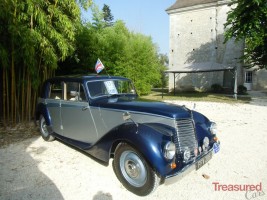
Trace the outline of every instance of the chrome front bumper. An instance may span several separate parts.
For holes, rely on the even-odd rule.
[[[187,165],[177,172],[176,173],[166,177],[164,184],[167,185],[173,184],[174,183],[180,180],[184,177],[191,172],[196,170],[196,163],[203,159],[211,153],[212,154],[212,158],[215,153],[213,148],[211,148],[211,149],[204,154],[204,153],[200,156],[195,159],[194,161]],[[219,145],[218,142],[217,144]],[[208,160],[207,162],[209,162]]]

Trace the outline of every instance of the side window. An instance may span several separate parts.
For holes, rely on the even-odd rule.
[[[52,83],[50,87],[50,91],[49,96],[50,99],[62,99],[62,86],[60,82],[56,83]]]
[[[86,101],[86,99],[84,89],[82,85],[82,84],[75,82],[67,82],[66,85],[66,93],[67,95],[66,100],[71,101]]]

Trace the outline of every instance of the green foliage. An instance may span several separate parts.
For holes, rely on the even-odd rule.
[[[159,54],[158,57],[161,67],[162,66],[160,70],[161,76],[161,83],[154,85],[155,88],[158,88],[167,87],[168,81],[168,75],[164,72],[167,68],[169,63],[169,60],[167,54]]]
[[[245,86],[241,85],[239,85],[238,88],[238,94],[242,94],[241,95],[243,94],[247,94],[247,88]]]
[[[219,84],[213,84],[211,87],[211,92],[216,93],[222,93],[223,91],[223,87]]]
[[[108,6],[103,7],[104,12],[100,11],[96,5],[92,6],[93,19],[92,23],[88,22],[83,24],[81,21],[81,8],[87,8],[92,5],[92,0],[51,0],[47,1],[37,0],[27,0],[23,1],[15,0],[2,0],[0,3],[0,73],[1,77],[0,110],[0,117],[4,124],[13,125],[19,122],[33,119],[36,101],[41,83],[46,79],[54,75],[56,69],[60,66],[58,74],[94,72],[94,68],[97,58],[101,59],[110,75],[119,75],[126,76],[134,80],[136,84],[138,92],[142,94],[148,93],[152,87],[160,82],[161,72],[164,68],[157,54],[157,50],[150,37],[130,32],[122,21],[112,22],[113,17]]]
[[[233,0],[230,4],[233,8],[228,14],[227,21],[225,27],[229,28],[226,32],[225,36],[227,41],[234,37],[236,41],[245,39],[245,55],[243,58],[247,64],[250,64],[250,67],[255,66],[262,68],[267,68],[267,0]]]
[[[99,10],[99,7],[95,4],[93,4],[91,8],[92,14],[92,19],[93,23],[92,24],[95,29],[99,30],[104,28],[105,27],[104,14],[104,13]]]
[[[87,7],[91,2],[87,0],[80,0],[76,2],[75,0],[54,0],[50,1],[32,0],[21,1],[15,0],[5,0],[0,2],[0,53],[1,85],[4,95],[1,94],[0,108],[3,109],[3,113],[0,113],[0,117],[4,118],[3,122],[10,122],[13,124],[20,121],[29,120],[33,117],[36,100],[40,83],[45,79],[53,75],[59,61],[62,61],[74,53],[75,47],[75,36],[78,28],[77,26],[80,22],[80,8],[77,2],[83,7]]]
[[[76,24],[80,19],[80,9],[75,1],[61,0],[63,1],[56,1],[52,3],[48,1],[40,1],[28,0],[27,3],[8,0],[1,3],[1,22],[7,27],[2,27],[1,32],[1,47],[7,49],[13,42],[15,46],[14,53],[16,58],[16,62],[24,62],[28,67],[32,68],[31,70],[38,65],[40,61],[44,65],[56,69],[58,60],[63,60],[68,56],[72,54],[74,50],[74,42],[75,38]]]
[[[161,72],[164,67],[160,64],[157,53],[157,50],[152,41],[151,38],[140,34],[132,33],[128,39],[122,59],[118,62],[118,66],[117,75],[122,75],[127,77],[133,80],[137,89],[140,94],[148,94],[153,86],[161,83]]]
[[[82,8],[86,10],[93,4],[93,1],[91,0],[79,0],[77,1]]]
[[[124,22],[119,20],[114,22],[112,26],[105,26],[104,13],[100,11],[95,4],[92,8],[92,22],[88,22],[80,26],[78,33],[76,36],[76,47],[75,56],[60,64],[60,70],[57,74],[86,73],[95,73],[94,67],[97,60],[99,57],[104,65],[106,70],[110,75],[124,76],[133,80],[139,94],[148,94],[151,90],[152,87],[160,85],[161,87],[162,76],[167,60],[166,56],[158,55],[156,46],[153,43],[152,38],[138,33],[130,32],[125,25]],[[78,59],[78,64],[76,61],[76,56]]]
[[[160,91],[158,92],[153,92],[148,95],[144,96],[143,97],[142,95],[140,100],[144,100],[149,102],[158,101],[188,101],[193,102],[191,101],[211,102],[230,103],[230,104],[235,103],[233,104],[240,103],[248,103],[251,101],[251,97],[247,96],[238,96],[238,97],[237,101],[232,95],[218,94],[214,94],[203,92],[182,92],[176,93],[175,97],[172,93],[167,93],[163,92],[163,99],[162,96],[162,92]]]

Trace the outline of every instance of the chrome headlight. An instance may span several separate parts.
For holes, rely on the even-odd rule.
[[[210,130],[212,134],[216,135],[217,133],[217,124],[213,122],[212,122],[210,126]]]
[[[168,142],[164,147],[164,157],[167,159],[173,159],[175,155],[176,150],[175,145],[173,142]]]

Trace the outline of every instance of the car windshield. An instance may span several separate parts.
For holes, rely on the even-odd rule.
[[[98,81],[92,81],[87,83],[90,95],[93,98],[104,96],[117,96],[129,94],[136,94],[134,87],[131,81],[127,80],[102,80]]]

